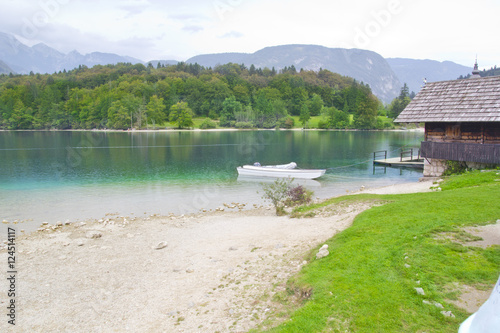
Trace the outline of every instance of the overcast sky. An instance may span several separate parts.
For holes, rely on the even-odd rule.
[[[185,60],[198,54],[232,52],[252,53],[267,46],[290,44],[315,44],[330,47],[360,48],[374,51],[385,57],[399,57],[421,59],[448,60],[471,67],[477,55],[480,68],[489,68],[500,63],[500,18],[500,1],[496,0],[246,0],[112,0],[108,1],[90,0],[0,0],[0,31],[15,34],[22,42],[31,45],[42,42],[64,53],[76,50],[82,54],[98,51],[131,56],[145,61],[154,60]]]

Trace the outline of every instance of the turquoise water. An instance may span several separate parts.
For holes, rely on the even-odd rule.
[[[418,147],[423,139],[423,132],[324,131],[229,131],[217,132],[197,131],[173,132],[0,132],[0,220],[25,220],[23,228],[31,230],[42,222],[72,221],[102,217],[109,212],[124,215],[195,213],[201,209],[215,209],[224,203],[235,202],[260,205],[263,201],[259,192],[262,180],[238,179],[236,166],[258,162],[262,164],[281,164],[294,161],[302,168],[328,168],[327,174],[318,180],[303,183],[314,191],[316,196],[322,198],[338,195],[362,186],[373,187],[418,180],[422,175],[421,171],[409,169],[373,168],[372,153],[378,150],[389,150],[390,156],[398,156],[398,149],[404,146]]]

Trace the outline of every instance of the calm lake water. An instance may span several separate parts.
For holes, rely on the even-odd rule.
[[[372,167],[372,155],[374,151],[389,150],[389,157],[399,156],[398,149],[404,146],[418,147],[423,139],[422,132],[318,131],[274,131],[238,131],[208,132],[204,131],[172,132],[0,132],[0,220],[26,220],[19,228],[34,230],[42,222],[73,221],[102,217],[109,212],[125,216],[149,214],[177,214],[197,212],[201,209],[215,209],[224,203],[237,202],[249,205],[264,203],[260,192],[262,179],[258,180],[238,178],[236,166],[258,162],[262,164],[282,164],[294,161],[302,168],[328,168],[327,174],[318,180],[302,182],[314,192],[316,197],[325,198],[342,194],[363,187],[375,187],[417,181],[422,175],[421,170]]]

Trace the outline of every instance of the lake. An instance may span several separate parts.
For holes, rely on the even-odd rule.
[[[103,217],[109,213],[127,216],[142,216],[146,214],[180,214],[197,212],[203,209],[214,209],[230,202],[246,203],[248,207],[263,203],[261,180],[238,178],[236,167],[245,164],[282,164],[294,161],[302,168],[328,168],[326,175],[315,181],[303,181],[304,185],[315,192],[315,197],[328,198],[364,187],[375,187],[417,181],[422,175],[422,170],[373,167],[372,158],[374,151],[389,150],[389,157],[399,156],[400,147],[419,147],[423,137],[423,132],[405,131],[268,131],[178,131],[144,132],[60,131],[0,132],[0,220],[25,221],[19,229],[34,230],[43,222],[72,221]]]

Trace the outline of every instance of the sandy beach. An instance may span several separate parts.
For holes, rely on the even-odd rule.
[[[9,325],[4,314],[0,324],[0,331],[43,332],[245,332],[276,312],[278,305],[272,301],[272,296],[285,288],[285,282],[305,264],[305,255],[339,232],[349,227],[356,215],[368,208],[368,204],[353,204],[339,207],[313,218],[295,219],[274,216],[274,210],[266,208],[166,217],[152,216],[142,219],[109,215],[100,220],[61,226],[44,226],[45,230],[23,236],[16,234],[16,326]],[[362,191],[372,193],[402,193],[430,191],[431,181],[417,182]],[[7,263],[8,254],[5,249],[0,252],[0,262]],[[8,305],[6,298],[2,297],[0,306],[5,314]],[[9,281],[2,278],[1,291],[7,290]]]

